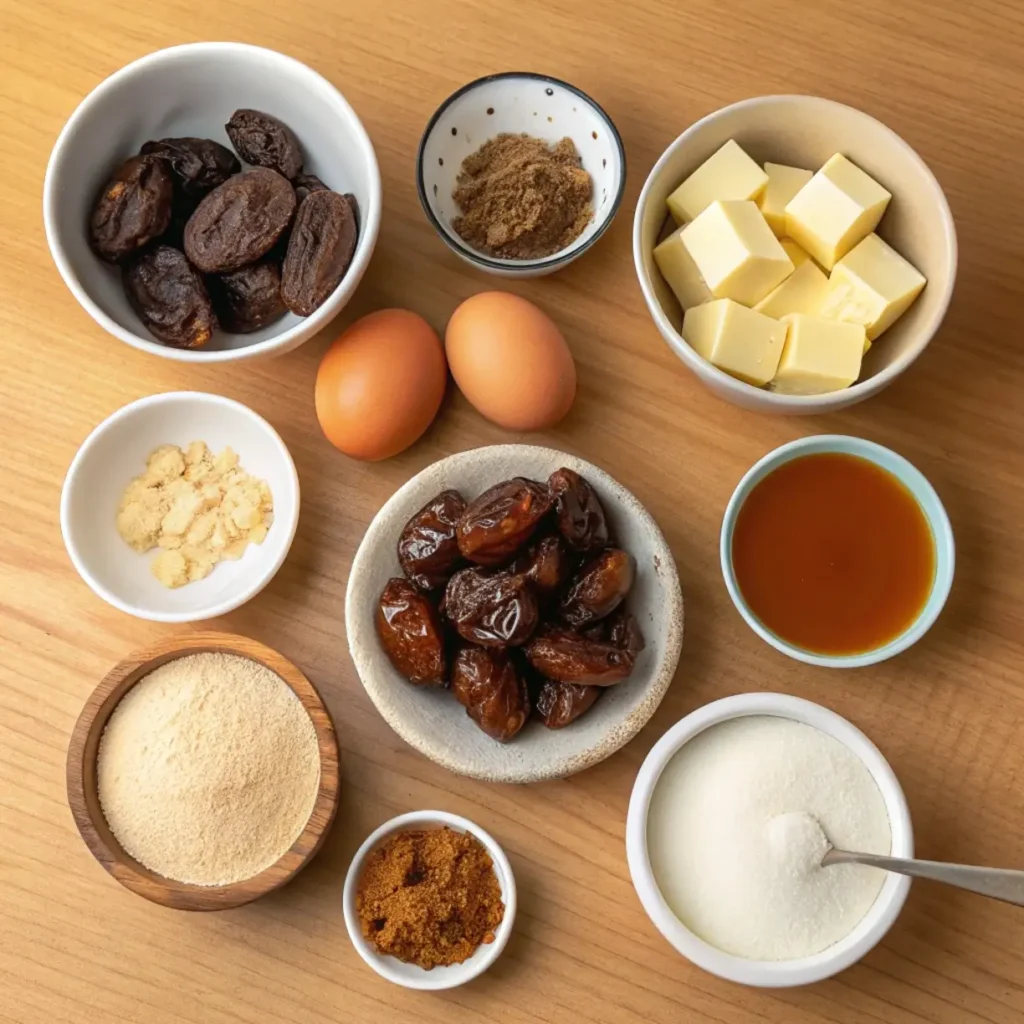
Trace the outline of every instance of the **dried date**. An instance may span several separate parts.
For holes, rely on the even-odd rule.
[[[537,627],[539,615],[536,599],[525,577],[504,572],[493,572],[478,568],[469,568],[457,572],[448,582],[444,599],[444,613],[459,634],[466,640],[484,647],[499,648],[518,646],[526,642]]]
[[[548,680],[542,686],[536,706],[544,725],[550,729],[561,729],[575,721],[593,705],[602,692],[603,687],[591,685],[581,685],[570,683],[560,683]]]
[[[210,291],[219,320],[225,331],[238,334],[250,333],[263,327],[275,320],[286,311],[281,296],[281,279],[280,270],[276,263],[268,258],[210,278]]]
[[[343,278],[352,260],[357,240],[356,218],[352,207],[343,195],[330,191],[315,191],[309,193],[299,206],[288,244],[282,274],[282,294],[287,307],[300,316],[309,316],[328,298]]]
[[[209,340],[219,324],[201,275],[190,265],[181,250],[165,245],[156,245],[130,258],[124,267],[123,284],[127,298],[147,329],[160,340],[173,347],[192,349],[203,347]]]
[[[519,548],[529,540],[551,507],[551,498],[546,488],[535,481],[517,477],[490,488],[469,504],[459,522],[457,534],[460,551],[468,560],[484,565],[498,565],[511,560]]]
[[[518,556],[514,564],[514,571],[525,576],[540,595],[550,594],[559,589],[568,578],[571,570],[571,564],[562,539],[558,536],[548,536],[539,540]]]
[[[124,162],[96,198],[89,224],[89,241],[94,252],[105,261],[115,263],[137,251],[164,233],[170,224],[174,191],[172,174],[166,162],[154,156],[135,156]]]
[[[301,203],[311,192],[320,191],[331,191],[325,183],[314,174],[298,174],[293,181],[293,185],[295,189],[298,202]]]
[[[429,591],[445,585],[455,570],[461,558],[456,537],[456,527],[467,503],[456,490],[446,490],[435,496],[408,521],[401,532],[397,547],[398,559],[404,573],[420,590]]]
[[[632,586],[635,574],[635,561],[629,553],[619,549],[610,548],[603,551],[588,562],[573,580],[559,603],[559,615],[564,621],[577,630],[607,616],[619,606]]]
[[[381,594],[376,616],[377,632],[385,651],[395,668],[413,684],[421,686],[436,686],[445,683],[447,666],[444,636],[438,613],[427,597],[420,593],[409,581],[402,578],[391,578]]]
[[[586,685],[609,686],[629,676],[635,662],[635,656],[610,642],[591,640],[572,630],[546,626],[525,645],[524,652],[530,663],[541,675],[555,682]]]
[[[488,735],[500,742],[509,742],[522,728],[530,715],[530,704],[526,684],[507,652],[468,647],[459,651],[452,665],[452,693],[465,708],[470,718]]]
[[[293,179],[301,172],[303,163],[302,151],[297,138],[288,126],[273,116],[251,109],[240,109],[235,111],[225,128],[233,146],[243,160],[252,165],[273,169],[288,179]]]
[[[170,167],[181,193],[196,200],[200,199],[242,169],[240,162],[230,150],[213,140],[193,137],[182,137],[146,142],[139,152],[164,159]]]
[[[608,640],[620,649],[630,653],[635,659],[645,647],[645,640],[636,619],[621,606],[606,621],[609,625]]]
[[[288,227],[295,212],[296,198],[291,184],[275,171],[265,168],[258,168],[233,176],[209,193],[201,202],[186,225],[184,237],[185,251],[190,261],[200,270],[207,273],[224,273],[256,261],[270,250]]]
[[[603,507],[589,483],[575,471],[564,467],[551,474],[548,484],[555,506],[558,529],[571,549],[586,552],[599,550],[609,543],[609,532]]]

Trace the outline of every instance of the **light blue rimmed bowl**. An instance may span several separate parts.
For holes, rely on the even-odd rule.
[[[832,668],[854,668],[879,663],[907,649],[925,634],[939,616],[951,589],[955,565],[955,544],[951,525],[941,501],[931,484],[909,461],[884,446],[857,437],[842,435],[817,435],[790,442],[768,453],[744,475],[727,505],[720,533],[720,557],[722,570],[731,599],[749,626],[763,639],[782,653],[805,663]],[[891,473],[910,491],[922,510],[930,528],[935,550],[935,573],[929,598],[915,622],[901,634],[883,646],[854,655],[830,655],[813,652],[790,644],[765,626],[754,614],[741,593],[732,565],[732,543],[735,524],[741,507],[755,486],[770,473],[795,458],[818,453],[839,453],[862,457]]]

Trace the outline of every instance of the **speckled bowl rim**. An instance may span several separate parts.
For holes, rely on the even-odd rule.
[[[578,456],[543,446],[512,444],[488,446],[456,453],[426,467],[397,490],[372,519],[354,557],[347,586],[345,612],[350,655],[366,692],[384,719],[404,741],[431,760],[454,773],[485,781],[521,784],[568,777],[606,759],[633,739],[653,716],[674,678],[682,647],[684,628],[684,603],[674,556],[656,522],[633,494],[604,471]],[[661,588],[665,596],[664,619],[666,623],[665,648],[660,663],[652,665],[644,699],[621,721],[609,728],[600,742],[578,755],[557,759],[514,773],[499,775],[476,768],[429,735],[415,729],[382,698],[382,690],[390,684],[374,677],[352,639],[354,618],[362,611],[354,606],[353,582],[377,553],[375,533],[404,504],[424,473],[439,471],[454,462],[470,459],[485,451],[515,456],[525,449],[564,462],[617,496],[622,514],[633,516],[650,536],[655,555],[660,561]]]
[[[448,247],[455,253],[485,269],[503,272],[514,275],[516,271],[531,272],[550,269],[572,262],[592,247],[611,225],[624,197],[627,173],[626,152],[622,138],[610,116],[594,99],[576,86],[555,77],[535,72],[507,71],[480,77],[464,85],[447,97],[438,107],[427,123],[418,146],[416,160],[416,183],[419,199],[428,220]],[[494,259],[484,256],[476,250],[458,243],[445,229],[434,213],[428,200],[423,170],[425,148],[434,128],[452,104],[464,95],[481,86],[497,81],[516,78],[549,83],[566,89],[588,105],[604,121],[618,153],[621,169],[616,193],[603,215],[604,219],[586,242],[577,246],[573,244],[549,256],[531,260]]]

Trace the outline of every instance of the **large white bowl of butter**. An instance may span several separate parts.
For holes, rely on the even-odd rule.
[[[644,186],[635,212],[633,240],[635,267],[647,305],[661,335],[685,365],[712,391],[734,404],[759,411],[794,414],[816,414],[847,407],[878,393],[904,371],[921,354],[941,324],[952,295],[958,263],[955,225],[941,186],[919,155],[898,135],[868,114],[831,100],[799,95],[755,97],[723,108],[694,123],[675,140],[656,163]],[[697,353],[682,336],[683,309],[654,262],[653,249],[675,227],[665,201],[689,176],[732,139],[759,165],[768,162],[817,170],[839,152],[893,195],[877,229],[878,235],[922,273],[928,282],[907,311],[864,354],[858,379],[851,386],[821,394],[788,394],[750,384],[721,370]]]

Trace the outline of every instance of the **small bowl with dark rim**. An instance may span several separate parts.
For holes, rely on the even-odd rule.
[[[609,227],[620,205],[625,187],[626,161],[622,139],[608,115],[594,100],[572,85],[550,76],[526,72],[506,72],[482,77],[460,88],[444,101],[430,119],[421,139],[417,156],[417,190],[427,217],[448,247],[473,266],[503,277],[530,277],[546,275],[564,267],[588,250]],[[570,245],[550,255],[531,260],[495,258],[472,247],[455,232],[451,222],[461,213],[452,195],[462,162],[490,139],[501,133],[527,134],[554,144],[568,135],[573,141],[594,184],[592,221]]]

